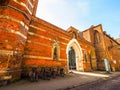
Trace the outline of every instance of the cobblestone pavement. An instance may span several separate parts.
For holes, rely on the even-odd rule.
[[[68,90],[120,90],[120,76],[116,76],[118,77],[110,78],[112,79],[108,78],[110,79],[104,78],[102,80],[91,83],[79,86],[71,88],[72,89],[70,89],[69,88],[64,90]]]
[[[120,78],[115,78],[117,79],[107,81],[106,78],[108,78],[120,75],[120,72],[116,72],[109,74],[104,73],[106,72],[90,72],[92,73],[84,72],[80,72],[76,74],[72,73],[69,73],[71,74],[64,76],[66,77],[58,77],[54,79],[48,80],[41,80],[41,79],[37,82],[31,82],[27,80],[21,80],[19,81],[6,86],[0,87],[0,90],[75,90],[73,89],[79,90],[105,90],[105,89],[101,89],[97,88],[98,87],[104,86],[104,88],[106,87],[110,87],[109,84],[111,81],[114,84],[115,83],[114,87],[116,87],[120,86],[119,83],[120,83]],[[103,84],[98,81],[101,81],[102,80],[103,82]],[[96,82],[99,84],[96,84],[92,82]],[[120,88],[118,89],[113,89],[115,90],[120,90]],[[93,86],[97,86],[96,87],[95,89],[93,87]],[[88,84],[90,83],[93,83],[92,85]],[[111,89],[106,89],[107,90],[113,90]],[[87,87],[83,86],[86,85],[87,85]],[[71,89],[67,89],[69,88],[73,88]],[[76,87],[76,88],[74,88],[72,87]],[[119,81],[117,81],[118,79]],[[110,85],[112,85],[111,83]],[[77,87],[75,86],[79,86]]]

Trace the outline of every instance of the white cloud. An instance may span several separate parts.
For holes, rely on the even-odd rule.
[[[37,12],[37,17],[41,18],[53,24],[58,26],[59,27],[64,28],[62,29],[67,29],[68,27],[72,25],[73,26],[77,28],[79,27],[80,29],[80,22],[79,20],[83,19],[81,18],[88,15],[89,13],[89,4],[86,2],[81,2],[81,0],[72,1],[70,0],[39,0],[39,2]]]

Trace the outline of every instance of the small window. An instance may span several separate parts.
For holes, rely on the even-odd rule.
[[[73,32],[73,38],[76,38],[76,34],[77,33]]]
[[[53,56],[53,60],[58,60],[57,48],[56,46],[54,49]]]
[[[53,59],[54,60],[59,60],[60,53],[60,49],[58,41],[55,40],[53,43],[52,47],[53,47],[52,51],[53,49],[53,55],[52,53]]]

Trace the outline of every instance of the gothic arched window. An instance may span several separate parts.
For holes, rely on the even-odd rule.
[[[58,60],[57,48],[56,46],[54,49],[53,56],[53,60]]]
[[[57,40],[54,40],[53,45],[52,44],[53,49],[52,50],[53,52],[52,57],[53,55],[53,60],[59,60],[60,52],[60,48],[59,44]]]
[[[94,40],[95,44],[98,44],[100,41],[100,36],[98,31],[95,31],[94,34]]]

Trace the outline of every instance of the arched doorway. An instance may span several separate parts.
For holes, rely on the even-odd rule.
[[[69,43],[68,43],[66,51],[68,64],[68,71],[75,70],[80,71],[84,71],[83,64],[83,58],[82,49],[79,44],[77,40],[74,38],[72,40],[71,39]]]
[[[69,61],[69,69],[72,70],[76,70],[76,61],[75,52],[73,47],[70,47],[69,54],[69,59],[68,57]]]

